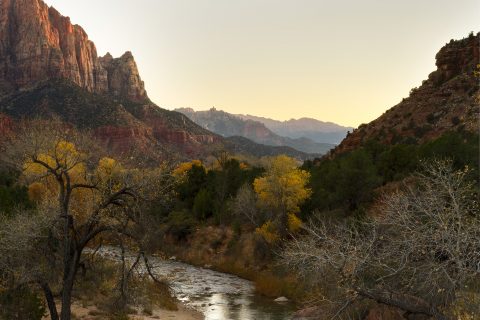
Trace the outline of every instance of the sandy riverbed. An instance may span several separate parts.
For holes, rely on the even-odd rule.
[[[179,305],[177,311],[173,311],[158,309],[153,310],[152,315],[145,315],[141,314],[135,315],[130,315],[130,319],[135,320],[165,320],[169,319],[184,320],[201,320],[205,317],[200,313],[194,310],[188,309],[181,305]],[[74,315],[73,319],[80,320],[96,320],[105,319],[105,314],[98,311],[98,309],[94,306],[83,306],[77,302],[72,305],[72,315]],[[50,319],[49,316],[43,318],[46,320]]]

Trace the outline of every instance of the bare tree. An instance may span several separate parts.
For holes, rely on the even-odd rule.
[[[257,226],[259,222],[259,211],[256,206],[256,201],[257,201],[255,193],[251,185],[247,183],[241,186],[232,202],[232,210],[235,215],[244,220],[246,220],[254,226]]]
[[[133,238],[139,234],[133,226],[141,219],[142,203],[159,195],[168,185],[161,182],[163,172],[162,168],[148,169],[126,169],[119,162],[107,157],[100,158],[101,153],[87,134],[77,132],[59,121],[44,121],[38,120],[21,125],[2,150],[3,159],[23,172],[23,181],[31,187],[29,191],[36,201],[36,214],[30,216],[30,221],[24,225],[26,215],[22,214],[10,221],[4,221],[0,235],[0,262],[2,266],[11,265],[17,267],[39,269],[38,272],[28,273],[28,282],[37,282],[44,291],[52,320],[59,319],[58,313],[52,291],[52,285],[59,281],[62,304],[60,319],[69,320],[71,315],[72,292],[78,271],[84,264],[82,253],[87,246],[95,242],[98,237],[105,234]],[[37,241],[28,241],[28,234]],[[20,246],[21,242],[29,244],[24,247]],[[54,279],[57,273],[60,279]]]
[[[315,281],[323,289],[318,296],[319,301],[326,302],[332,307],[332,315],[336,317],[363,298],[402,309],[408,314],[423,315],[437,319],[449,319],[454,317],[455,313],[462,312],[476,316],[480,315],[478,301],[471,301],[480,291],[475,285],[480,279],[480,213],[478,209],[478,194],[472,182],[467,181],[468,170],[454,171],[451,162],[438,160],[425,165],[424,171],[404,185],[404,189],[384,197],[380,215],[367,222],[344,221],[333,223],[324,222],[313,224],[307,228],[307,236],[294,240],[282,254],[285,262],[311,281]],[[469,307],[458,310],[459,305]]]

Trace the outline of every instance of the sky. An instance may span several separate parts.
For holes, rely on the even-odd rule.
[[[407,96],[411,88],[419,86],[435,68],[435,53],[451,39],[460,39],[467,36],[470,31],[480,32],[480,0],[474,0],[354,0],[87,0],[44,0],[63,14],[70,17],[73,23],[81,25],[95,44],[100,56],[108,52],[117,57],[128,51],[133,52],[149,96],[158,105],[167,109],[186,107],[202,110],[213,107],[233,113],[251,114],[281,120],[304,117],[310,117],[354,127],[373,120]]]

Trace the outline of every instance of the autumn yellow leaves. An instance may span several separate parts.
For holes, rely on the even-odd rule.
[[[310,177],[309,173],[299,168],[296,160],[286,156],[282,155],[263,159],[262,164],[264,173],[254,178],[247,188],[254,191],[254,202],[250,204],[256,207],[253,211],[262,212],[262,217],[249,217],[250,222],[258,223],[256,226],[256,233],[260,235],[269,243],[273,244],[283,238],[288,234],[297,232],[302,227],[302,221],[297,215],[300,211],[300,207],[303,202],[310,197],[311,191],[307,186]],[[195,167],[203,167],[202,161],[194,160],[193,161],[182,163],[173,171],[173,175],[177,180],[182,180],[190,170]],[[239,168],[242,170],[249,167],[245,164]],[[244,191],[245,187],[240,189]]]
[[[112,179],[117,174],[123,169],[119,162],[114,159],[108,157],[104,157],[99,160],[97,166],[91,170],[87,167],[87,155],[78,150],[74,143],[63,140],[51,143],[51,147],[25,159],[23,167],[23,178],[27,181],[34,181],[28,184],[28,191],[30,199],[37,203],[53,198],[58,194],[59,190],[58,180],[56,182],[56,174],[68,176],[68,183],[72,185],[75,184],[85,184],[95,182],[91,185],[98,185]],[[80,201],[85,205],[86,198],[82,196],[81,192],[88,192],[84,189],[78,188],[72,195],[74,201]],[[92,188],[85,188],[91,193]],[[121,188],[117,182],[116,189]]]
[[[295,160],[286,156],[282,155],[270,159],[267,163],[266,171],[264,175],[256,179],[253,184],[256,193],[258,197],[258,205],[268,210],[272,213],[272,219],[265,222],[261,227],[257,228],[257,233],[261,234],[267,242],[273,243],[285,236],[287,232],[296,232],[301,228],[302,222],[296,215],[300,210],[300,205],[311,195],[311,191],[307,186],[310,175],[306,171],[299,169]]]

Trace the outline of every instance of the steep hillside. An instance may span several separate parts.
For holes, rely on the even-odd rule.
[[[245,120],[238,116],[213,108],[206,111],[195,111],[190,108],[183,108],[175,110],[184,114],[196,123],[204,128],[212,131],[225,137],[238,136],[247,138],[257,143],[273,146],[287,146],[306,153],[317,154],[325,154],[335,146],[332,144],[315,142],[310,139],[302,137],[294,139],[281,136],[273,132],[260,122],[252,120]]]
[[[478,132],[479,128],[480,95],[478,74],[480,59],[480,34],[472,34],[466,38],[457,41],[452,40],[439,51],[436,56],[436,62],[437,70],[431,73],[420,87],[412,89],[409,97],[387,111],[377,119],[367,124],[362,125],[347,136],[337,148],[332,151],[333,155],[354,149],[371,139],[375,139],[385,144],[408,143],[422,143],[438,137],[444,132],[458,130],[464,130]]]
[[[249,139],[239,136],[234,136],[225,138],[227,149],[234,153],[240,153],[249,154],[255,156],[255,157],[272,156],[283,154],[301,160],[307,160],[315,157],[315,154],[307,154],[287,146],[267,146],[263,144],[254,143]]]
[[[90,130],[114,151],[133,154],[154,160],[176,157],[189,158],[207,156],[212,150],[225,149],[240,152],[251,149],[260,154],[276,154],[274,150],[267,146],[260,147],[251,141],[243,141],[239,146],[195,124],[182,114],[161,109],[149,100],[132,54],[127,52],[119,58],[113,58],[109,53],[102,57],[97,56],[96,48],[83,29],[40,0],[1,0],[0,5],[0,114],[0,132],[10,130],[14,121],[22,118],[57,117],[79,128]],[[291,155],[296,155],[303,159],[309,156],[294,150],[281,150]]]
[[[267,118],[250,115],[236,115],[243,119],[256,121],[264,124],[269,129],[275,133],[282,136],[294,139],[305,137],[319,143],[339,144],[345,137],[348,131],[352,131],[353,128],[349,127],[344,127],[331,122],[325,122],[310,118],[293,119],[286,121],[280,121]]]
[[[61,79],[44,82],[31,89],[11,94],[0,100],[0,132],[6,132],[12,129],[14,120],[26,118],[47,118],[56,117],[79,128],[91,131],[112,150],[121,153],[135,154],[152,160],[178,158],[201,158],[216,150],[223,149],[235,153],[243,153],[258,156],[285,154],[301,159],[306,159],[312,156],[290,148],[279,148],[257,144],[247,139],[240,140],[223,138],[197,125],[185,116],[177,112],[162,109],[151,103],[142,103],[89,92],[66,80]]]

